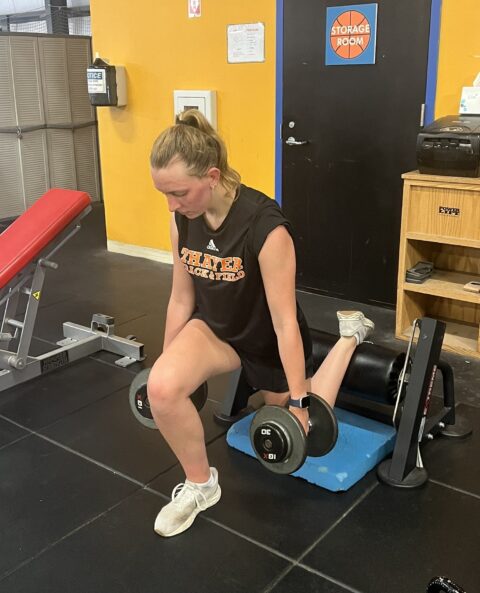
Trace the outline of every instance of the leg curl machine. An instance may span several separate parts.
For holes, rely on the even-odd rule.
[[[144,359],[142,343],[114,335],[114,318],[105,315],[94,314],[90,328],[71,323],[63,323],[65,340],[58,342],[59,348],[37,357],[29,355],[30,347],[38,308],[42,293],[46,269],[57,269],[58,265],[50,259],[64,244],[80,230],[80,222],[91,210],[91,199],[85,192],[59,189],[53,189],[46,193],[0,235],[0,306],[5,305],[3,320],[0,326],[0,392],[102,350],[106,350],[121,356],[115,363],[123,367]],[[22,319],[17,318],[18,305],[22,296],[27,302]]]
[[[384,461],[376,468],[379,478],[389,485],[410,488],[422,485],[429,478],[420,458],[419,444],[431,440],[438,434],[450,437],[464,437],[472,433],[468,423],[455,411],[454,382],[453,371],[450,365],[440,359],[445,327],[445,323],[429,318],[424,318],[415,322],[413,334],[406,353],[368,343],[361,344],[355,351],[343,382],[336,406],[396,427],[393,457]],[[321,457],[334,447],[337,433],[328,416],[319,412],[316,404],[310,411],[313,426],[307,437],[297,419],[286,410],[277,406],[264,406],[254,415],[250,429],[250,436],[254,452],[263,466],[276,473],[292,473],[301,467],[307,456]],[[232,424],[244,416],[249,397],[255,392],[246,382],[243,374],[241,370],[231,375],[229,390],[223,402],[215,414],[217,420],[224,424]],[[313,346],[314,368],[318,368],[338,338],[325,332],[311,330]],[[439,369],[443,379],[443,404],[440,409],[429,413],[435,376]],[[324,433],[331,436],[321,442]],[[414,346],[417,329],[418,337]]]

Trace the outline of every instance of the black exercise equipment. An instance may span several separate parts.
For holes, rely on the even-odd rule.
[[[360,412],[373,418],[388,422],[391,418],[391,407],[397,399],[400,376],[406,360],[406,353],[369,343],[362,343],[356,349],[346,373],[336,405],[354,412]],[[257,391],[247,383],[242,369],[231,373],[226,395],[221,405],[215,411],[215,420],[221,424],[229,426],[251,411],[247,407],[248,399]],[[310,329],[313,347],[312,352],[314,369],[317,370],[339,337],[326,332]],[[406,371],[408,376],[408,364]]]
[[[157,429],[151,410],[147,392],[147,383],[151,368],[146,368],[136,375],[130,386],[129,395],[129,401],[132,412],[135,418],[144,426],[151,429]],[[196,408],[199,412],[203,408],[208,397],[208,387],[207,382],[203,382],[190,397]]]
[[[466,593],[464,589],[454,582],[446,577],[439,576],[432,579],[429,583],[427,587],[427,593]]]
[[[444,322],[428,318],[414,321],[412,334],[407,353],[407,358],[411,351],[416,332],[418,330],[417,345],[413,359],[396,440],[392,458],[384,461],[378,466],[377,475],[384,483],[401,488],[414,488],[422,485],[429,479],[421,458],[419,445],[434,438],[438,434],[452,438],[463,438],[471,434],[472,428],[466,419],[458,417],[455,407],[453,371],[450,365],[439,360],[446,326]],[[433,387],[438,369],[443,375],[443,406],[439,411],[429,414],[432,401]]]
[[[455,410],[453,370],[449,364],[439,360],[446,323],[425,317],[415,323],[411,340],[406,353],[365,342],[356,348],[345,377],[335,406],[396,426],[397,432],[396,444],[392,459],[382,463],[378,470],[380,479],[389,485],[401,487],[415,487],[420,485],[428,478],[420,457],[419,444],[433,439],[436,434],[453,437],[466,437],[472,432],[466,419],[459,417]],[[244,373],[240,370],[232,374],[229,389],[223,402],[215,412],[215,419],[224,425],[232,424],[251,411],[247,406],[248,399],[256,391],[246,383]],[[304,453],[303,440],[297,437],[299,430],[289,421],[293,433],[274,439],[283,455],[285,449],[282,443],[300,444],[300,451],[290,452],[291,458],[288,463],[262,463],[273,472],[295,466]],[[313,347],[314,369],[316,370],[339,337],[311,329]],[[443,403],[441,409],[429,414],[434,380],[438,370],[442,373]],[[277,424],[287,416],[276,413],[275,420]],[[266,454],[257,434],[257,444],[262,447],[260,455]],[[418,337],[414,347],[417,329]]]
[[[398,392],[398,381],[402,370],[405,364],[406,354],[395,350],[367,342],[363,342],[356,348],[349,366],[345,374],[342,384],[342,394],[373,401],[383,404],[391,405],[395,403]],[[338,336],[312,329],[310,331],[313,346],[312,352],[315,371],[319,367],[331,349],[338,340]]]
[[[335,445],[338,435],[338,424],[332,409],[324,400],[315,394],[309,393],[310,399],[309,413],[310,423],[310,429],[307,436],[297,417],[284,407],[268,405],[261,408],[254,416],[250,429],[250,435],[254,450],[260,462],[271,471],[275,473],[286,474],[295,472],[304,462],[307,456],[319,457],[327,454]]]

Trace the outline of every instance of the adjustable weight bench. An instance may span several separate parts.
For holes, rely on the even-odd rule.
[[[38,357],[30,356],[29,351],[45,277],[45,269],[57,269],[58,265],[50,259],[64,244],[81,229],[80,221],[91,211],[91,200],[87,193],[72,190],[52,189],[41,197],[0,235],[0,306],[5,305],[3,320],[0,326],[0,392],[77,360],[103,350],[118,354],[122,357],[115,362],[120,366],[125,366],[144,359],[142,344],[133,340],[114,336],[114,321],[112,317],[99,314],[94,314],[90,328],[67,322],[63,324],[64,339],[56,344],[60,347]],[[16,318],[20,295],[26,295],[27,305],[22,320]],[[16,344],[15,350],[8,349],[11,344]]]

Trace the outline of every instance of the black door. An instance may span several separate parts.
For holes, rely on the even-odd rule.
[[[378,0],[376,65],[325,66],[326,18],[327,6],[341,6],[354,3],[335,0],[284,0],[284,67],[282,140],[282,207],[293,224],[297,238],[298,275],[297,282],[300,288],[362,302],[394,304],[395,300],[401,211],[402,173],[416,169],[415,146],[425,97],[431,0]],[[298,141],[308,140],[308,144],[286,145],[289,136]]]

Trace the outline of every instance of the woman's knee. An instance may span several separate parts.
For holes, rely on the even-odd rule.
[[[181,400],[190,395],[185,391],[185,387],[179,379],[180,373],[168,368],[163,368],[160,364],[153,367],[148,379],[147,388],[148,397],[150,405],[157,413],[166,414],[171,413]]]

